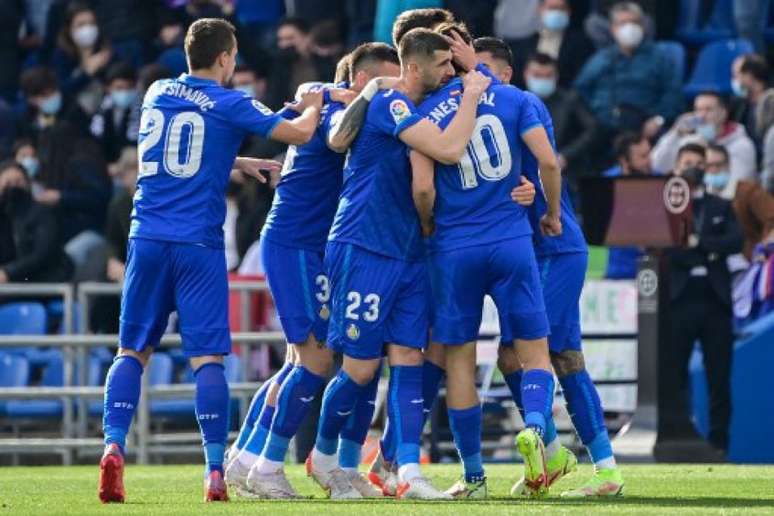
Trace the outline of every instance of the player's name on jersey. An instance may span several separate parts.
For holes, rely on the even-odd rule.
[[[216,102],[212,100],[204,93],[202,91],[193,89],[179,82],[174,82],[167,84],[161,94],[173,96],[187,100],[197,105],[201,111],[207,111],[214,108],[216,104]]]
[[[439,103],[427,116],[429,120],[437,124],[447,116],[456,112],[459,107],[459,96],[452,96],[452,97]],[[484,104],[495,108],[495,92],[484,92],[479,99],[479,105]],[[459,95],[463,92],[460,89],[457,95]],[[453,90],[450,95],[456,95]]]

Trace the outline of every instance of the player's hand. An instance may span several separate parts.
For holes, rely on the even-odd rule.
[[[513,201],[523,206],[529,206],[533,204],[536,193],[535,185],[522,175],[521,178],[521,185],[515,188],[511,192],[511,197]]]
[[[540,218],[540,229],[542,234],[548,236],[560,236],[562,232],[562,224],[559,216],[547,214]]]
[[[348,105],[356,98],[358,94],[352,90],[341,88],[332,88],[328,90],[330,99],[335,102],[339,102]]]
[[[450,45],[455,63],[466,71],[474,70],[478,62],[473,46],[465,42],[461,36],[455,30],[451,30],[452,37],[444,36]]]
[[[282,163],[274,160],[244,157],[238,157],[235,162],[234,168],[246,174],[255,178],[263,183],[267,183],[267,177],[261,173],[261,171],[276,172],[280,171],[282,167]]]
[[[319,110],[321,109],[323,101],[323,90],[318,90],[316,91],[308,91],[301,94],[299,101],[293,104],[286,104],[289,108],[301,113],[309,107],[315,107]]]
[[[491,83],[491,79],[477,71],[468,71],[463,78],[464,94],[472,95],[476,98],[478,98],[484,93]]]

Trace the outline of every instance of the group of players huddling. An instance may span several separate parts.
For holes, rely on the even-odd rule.
[[[341,60],[333,83],[301,86],[295,100],[276,114],[248,95],[224,87],[233,73],[237,52],[234,28],[225,20],[201,19],[191,25],[184,42],[190,73],[153,83],[144,99],[139,140],[139,175],[133,210],[120,323],[120,348],[108,374],[104,401],[105,451],[100,464],[99,497],[104,502],[124,502],[123,472],[126,437],[140,395],[141,375],[174,310],[178,312],[184,350],[196,375],[195,407],[206,459],[205,501],[227,501],[227,485],[240,495],[272,499],[298,498],[282,469],[288,447],[332,367],[334,351],[343,354],[343,365],[324,390],[316,444],[306,463],[307,472],[333,500],[391,496],[414,499],[487,498],[488,492],[481,452],[481,409],[475,385],[476,343],[485,294],[494,298],[502,334],[498,363],[526,425],[515,441],[524,462],[523,475],[510,492],[515,496],[544,496],[554,482],[575,470],[577,459],[558,440],[552,416],[554,372],[559,379],[573,423],[596,468],[591,480],[562,496],[608,496],[622,494],[623,481],[613,456],[597,391],[584,367],[578,305],[588,254],[556,162],[551,117],[539,98],[510,85],[512,56],[507,45],[494,37],[472,40],[465,27],[443,9],[422,9],[401,13],[392,30],[395,47],[366,42]],[[261,170],[279,168],[278,162],[236,156],[242,140],[249,132],[290,144],[270,213],[261,235],[262,261],[289,348],[284,366],[255,394],[238,438],[226,455],[229,397],[222,359],[231,349],[227,312],[227,282],[223,240],[226,184],[233,167],[264,181]],[[445,375],[450,426],[464,471],[459,481],[444,492],[432,485],[419,468],[421,432]],[[360,453],[373,415],[381,367],[389,367],[388,420],[377,457],[367,474],[359,473]]]

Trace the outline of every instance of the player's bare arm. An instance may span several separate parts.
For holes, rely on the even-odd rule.
[[[540,223],[541,231],[548,236],[559,236],[562,231],[560,216],[561,173],[555,153],[551,145],[546,132],[542,126],[537,126],[523,133],[521,137],[537,160],[542,184],[546,196],[548,208],[546,213],[541,219]]]
[[[349,104],[347,108],[340,117],[334,124],[329,134],[327,142],[329,148],[337,152],[345,152],[357,135],[364,122],[369,104],[374,95],[381,89],[388,89],[393,87],[397,83],[398,79],[394,77],[378,77],[371,80],[357,97]]]
[[[428,157],[416,151],[410,152],[410,158],[412,169],[412,194],[415,206],[418,213],[422,229],[422,233],[424,237],[430,236],[434,231],[434,225],[433,210],[436,194],[434,182],[435,162]]]
[[[521,177],[521,184],[511,191],[511,197],[513,201],[523,206],[531,206],[534,201],[536,193],[535,185],[523,175]]]
[[[287,104],[287,108],[296,111],[302,115],[291,121],[284,120],[275,127],[270,136],[271,139],[292,145],[301,145],[307,143],[312,137],[318,125],[322,103],[323,94],[321,90],[302,93],[299,103]]]
[[[458,110],[449,126],[443,131],[431,121],[424,119],[401,133],[399,138],[410,147],[443,164],[452,165],[460,160],[470,139],[475,123],[476,111],[479,99],[491,82],[489,78],[478,72],[473,71],[467,73],[463,79],[464,92]]]

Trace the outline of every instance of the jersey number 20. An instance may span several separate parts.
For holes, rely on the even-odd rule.
[[[499,181],[509,174],[512,164],[512,158],[508,140],[502,123],[499,118],[491,114],[483,114],[477,118],[475,127],[469,144],[458,165],[463,189],[470,189],[478,187],[478,176],[487,181]]]
[[[201,164],[205,126],[203,118],[199,113],[191,111],[184,111],[173,116],[167,128],[162,155],[165,170],[171,175],[181,178],[187,178],[194,175],[199,171]],[[157,174],[159,163],[155,161],[146,161],[144,157],[146,152],[157,144],[164,135],[165,118],[163,112],[158,109],[151,109],[143,112],[140,123],[140,134],[145,136],[138,146],[138,150],[140,166],[139,176],[147,176]],[[185,141],[187,152],[183,153],[181,147]]]

